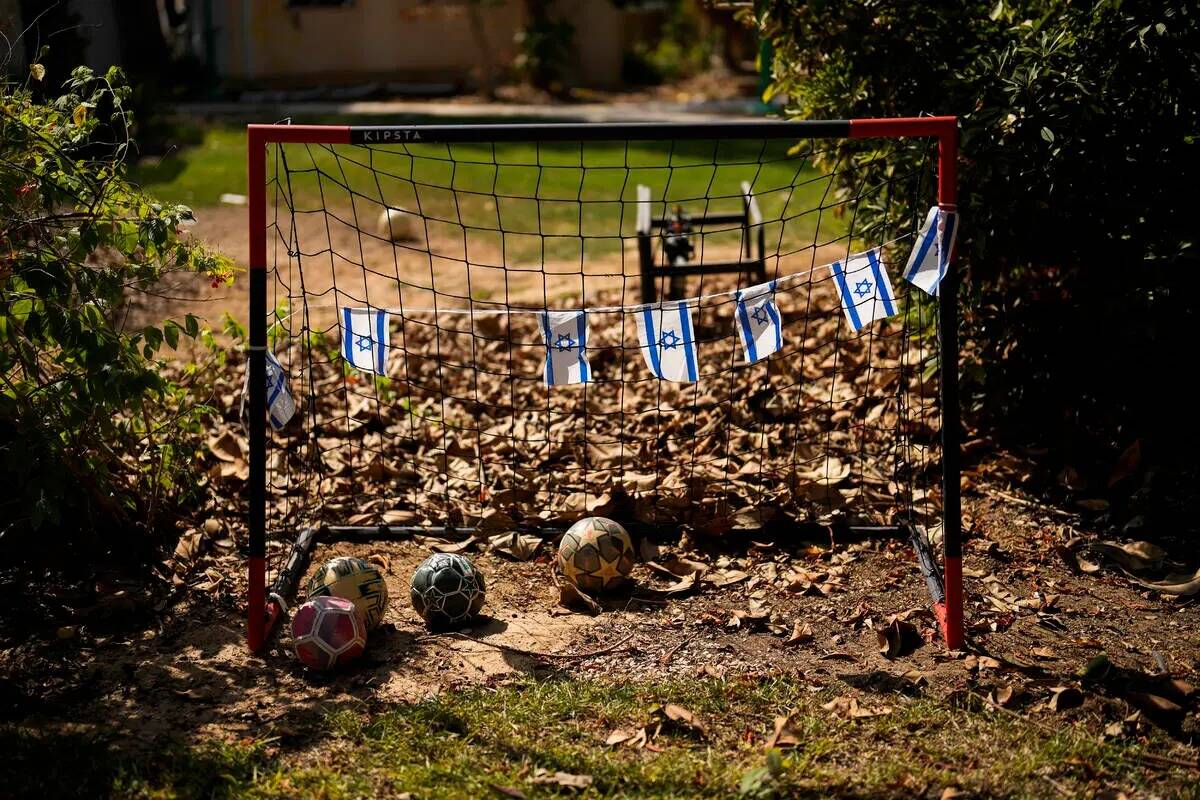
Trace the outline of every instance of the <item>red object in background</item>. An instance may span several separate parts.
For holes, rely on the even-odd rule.
[[[297,611],[292,622],[293,649],[300,661],[311,669],[326,670],[343,665],[359,657],[365,649],[366,639],[365,624],[353,603],[342,598],[330,596],[318,596],[303,604]]]

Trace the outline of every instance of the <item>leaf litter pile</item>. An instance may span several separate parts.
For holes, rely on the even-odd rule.
[[[778,295],[786,324],[784,352],[748,366],[735,334],[729,297],[703,301],[693,313],[702,380],[683,384],[657,380],[644,363],[631,313],[593,313],[587,350],[595,383],[547,389],[540,381],[545,354],[534,315],[393,315],[386,380],[347,369],[339,354],[336,328],[317,337],[287,328],[310,314],[288,313],[274,329],[277,354],[287,370],[303,416],[274,437],[269,451],[271,527],[285,531],[316,522],[363,525],[392,524],[473,527],[502,514],[488,529],[562,527],[592,512],[635,527],[679,527],[716,535],[796,522],[890,522],[899,515],[932,524],[940,502],[936,386],[929,343],[896,319],[851,336],[826,278]],[[244,481],[244,458],[217,436],[215,480]]]

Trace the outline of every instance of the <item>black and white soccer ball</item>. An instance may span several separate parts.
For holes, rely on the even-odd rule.
[[[484,578],[468,558],[458,554],[437,553],[431,556],[419,565],[412,576],[411,585],[411,598],[413,606],[430,627],[444,629],[462,626],[478,614],[482,607],[485,597]]]

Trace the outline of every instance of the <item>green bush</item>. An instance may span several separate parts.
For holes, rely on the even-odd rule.
[[[1177,381],[1200,304],[1196,259],[1200,116],[1200,9],[1176,2],[980,0],[933,5],[915,0],[778,0],[758,22],[777,48],[773,91],[789,95],[789,114],[810,119],[953,114],[961,118],[959,269],[966,271],[968,379],[978,411],[1003,415],[1006,429],[1055,447],[1057,461],[1096,459],[1105,476],[1113,455],[1140,437],[1164,455],[1195,433],[1178,431],[1185,406]],[[880,164],[879,169],[912,165]]]
[[[676,81],[693,76],[707,69],[720,45],[720,35],[718,31],[703,32],[700,23],[700,10],[694,0],[670,0],[664,4],[661,27],[651,39],[635,42],[631,49],[623,54],[622,80],[627,83],[645,85]]]
[[[565,91],[565,82],[572,59],[575,37],[575,28],[569,21],[551,16],[550,3],[545,0],[528,0],[526,5],[529,16],[526,26],[517,32],[515,39],[519,51],[514,66],[518,72],[535,87],[557,93]]]
[[[100,78],[84,67],[75,70],[56,99],[37,103],[27,85],[44,81],[45,70],[35,63],[26,85],[6,85],[0,98],[0,477],[0,544],[35,543],[51,549],[66,541],[86,541],[88,534],[110,534],[99,540],[114,548],[130,540],[124,537],[155,526],[166,511],[197,495],[196,449],[208,373],[194,365],[178,370],[179,380],[170,379],[157,356],[163,347],[176,348],[185,339],[212,340],[193,315],[130,331],[123,328],[129,295],[149,289],[169,270],[203,271],[219,282],[231,277],[228,263],[190,242],[179,227],[192,217],[188,207],[155,203],[124,180],[130,120],[122,105],[130,92],[117,68]]]

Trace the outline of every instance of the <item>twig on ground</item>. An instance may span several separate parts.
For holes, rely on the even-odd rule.
[[[1014,503],[1040,511],[1042,511],[1065,518],[1076,518],[1078,514],[1053,507],[1043,503],[1023,498],[998,489],[987,487],[985,493],[997,496]]]
[[[680,650],[690,642],[692,637],[686,637],[659,658],[658,662],[660,666],[664,666],[670,663],[670,662],[677,653]]]

